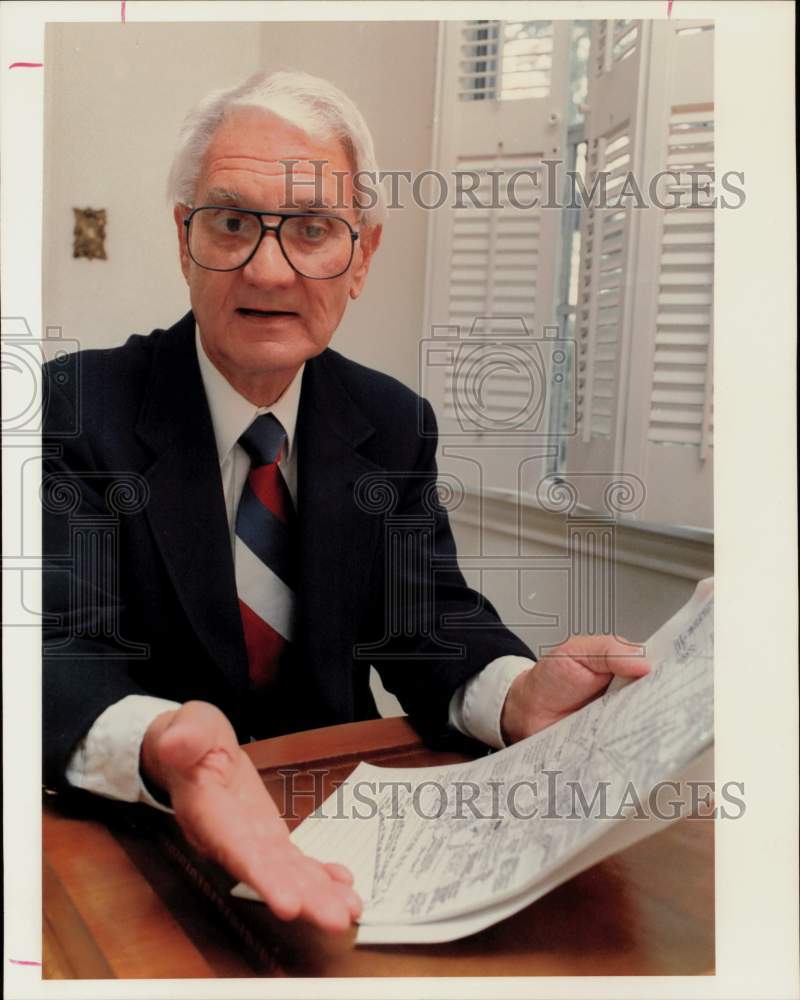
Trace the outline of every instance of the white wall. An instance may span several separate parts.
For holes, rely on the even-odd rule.
[[[489,593],[508,625],[539,655],[546,647],[564,640],[570,633],[569,591],[573,571],[568,563],[567,517],[526,505],[520,510],[508,499],[484,498],[482,510],[477,496],[469,495],[450,518],[469,582]],[[624,522],[614,524],[615,573],[600,589],[606,606],[614,610],[610,614],[614,634],[635,641],[645,640],[689,599],[698,581],[713,574],[713,547],[706,541],[691,537],[679,538]],[[493,569],[481,572],[480,564],[499,556],[523,557],[521,567]],[[535,620],[531,612],[557,618],[553,624]],[[477,568],[467,562],[472,556]]]
[[[123,342],[129,334],[171,324],[188,309],[188,295],[178,264],[176,234],[165,195],[166,177],[179,125],[188,108],[209,89],[229,85],[258,64],[259,38],[251,25],[179,24],[63,24],[48,24],[45,57],[45,164],[43,314],[45,326],[61,326],[65,337],[77,339],[83,347],[111,346]],[[106,261],[72,257],[73,207],[107,209]]]

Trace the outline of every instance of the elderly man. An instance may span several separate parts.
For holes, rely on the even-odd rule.
[[[239,88],[207,98],[186,121],[170,179],[182,270],[190,290],[191,312],[170,329],[132,337],[119,349],[81,353],[48,368],[47,441],[55,446],[45,468],[45,603],[52,622],[45,643],[44,721],[46,782],[60,791],[75,787],[113,798],[171,807],[189,840],[259,892],[279,918],[305,917],[328,929],[343,929],[361,908],[346,869],[306,858],[290,842],[285,826],[239,743],[250,738],[377,716],[367,678],[372,661],[422,733],[432,740],[455,728],[495,746],[525,737],[557,720],[603,691],[613,673],[639,676],[648,668],[609,638],[576,638],[535,665],[527,647],[503,627],[491,605],[467,587],[458,569],[446,513],[430,500],[435,476],[435,439],[418,431],[418,411],[433,428],[431,409],[396,381],[347,360],[327,347],[350,300],[360,296],[382,233],[376,212],[362,211],[355,197],[353,171],[375,169],[371,136],[357,108],[332,85],[301,73],[254,77]],[[386,549],[382,514],[364,500],[362,484],[383,478],[395,500],[393,513],[430,526],[438,569],[433,574],[422,548],[399,564]],[[114,541],[105,558],[87,558],[86,525],[110,531]],[[114,479],[141,491],[141,504],[114,508]],[[402,613],[406,628],[392,628],[388,619]]]

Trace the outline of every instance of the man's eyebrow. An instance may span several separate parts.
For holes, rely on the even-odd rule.
[[[279,206],[278,210],[289,208],[304,210],[311,212],[333,212],[346,206],[335,203],[324,199],[320,202],[310,191],[289,198],[285,204]],[[230,188],[211,188],[206,192],[205,199],[207,205],[235,205],[241,208],[251,208],[255,213],[262,210],[256,206],[249,206],[243,196]]]
[[[319,211],[330,212],[346,207],[335,202],[330,202],[324,199],[317,199],[312,192],[307,192],[300,194],[290,194],[285,204],[292,208],[305,209],[312,211]]]
[[[295,210],[306,211],[310,214],[321,213],[340,215],[348,206],[324,199],[318,200],[313,191],[305,191],[294,195],[290,194],[287,200],[279,206],[277,210]],[[229,205],[254,211],[263,211],[257,206],[249,205],[244,197],[234,189],[215,187],[208,190],[204,198],[205,204],[214,205]],[[265,214],[270,214],[265,210]]]
[[[205,200],[209,203],[232,204],[243,204],[242,196],[237,191],[224,188],[212,188],[207,192]]]

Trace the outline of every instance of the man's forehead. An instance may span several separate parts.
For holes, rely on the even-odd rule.
[[[287,173],[311,175],[350,171],[349,160],[341,143],[335,138],[315,138],[283,119],[270,113],[242,107],[229,114],[213,135],[204,159],[202,172],[206,177],[219,172],[236,172],[269,178],[276,177],[283,178]]]

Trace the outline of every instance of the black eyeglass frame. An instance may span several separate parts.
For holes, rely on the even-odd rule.
[[[230,272],[244,267],[253,259],[267,233],[274,232],[282,255],[292,269],[301,276],[310,280],[330,280],[344,274],[352,264],[356,242],[359,238],[359,233],[344,219],[334,214],[299,210],[275,211],[263,211],[236,207],[228,205],[202,205],[192,208],[183,221],[186,233],[187,250],[194,263],[205,269],[218,272]],[[244,215],[256,216],[262,230],[251,253],[241,264],[231,268],[212,268],[199,262],[192,253],[189,236],[189,226],[194,215],[205,209],[210,209],[233,212]],[[351,239],[349,259],[345,267],[335,274],[323,277],[308,275],[298,269],[286,252],[281,235],[281,230],[286,220],[298,217],[322,218],[335,220],[347,226]],[[263,223],[263,216],[278,217],[281,221],[276,225],[270,226]]]

